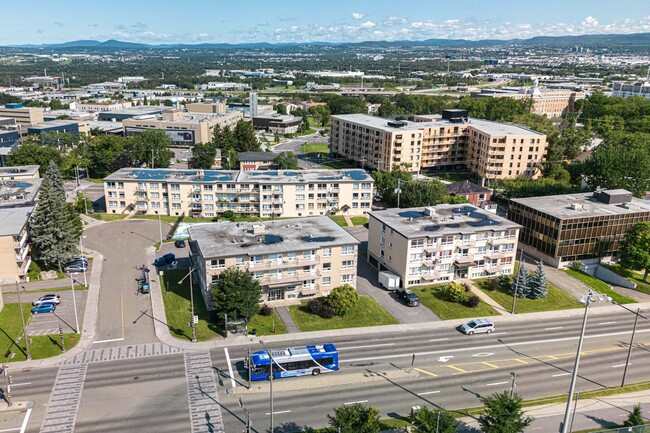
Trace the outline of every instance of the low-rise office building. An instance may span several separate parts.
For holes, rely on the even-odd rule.
[[[625,98],[633,96],[644,97],[642,98],[650,99],[650,81],[646,80],[647,81],[633,82],[613,82],[613,96],[619,96]]]
[[[88,134],[90,131],[90,121],[55,120],[43,122],[27,128],[27,133],[37,135],[54,132],[57,133],[63,133],[78,134],[83,133]]]
[[[245,171],[265,169],[269,169],[273,167],[275,163],[276,154],[272,152],[238,152],[239,169]]]
[[[39,107],[23,107],[23,105],[19,103],[11,103],[0,107],[0,117],[11,118],[15,120],[15,123],[21,127],[28,127],[44,121],[43,113],[43,109]]]
[[[104,190],[108,213],[121,213],[135,211],[142,214],[179,216],[183,214],[200,217],[216,217],[228,211],[247,216],[268,218],[275,217],[296,217],[340,214],[349,215],[363,215],[370,212],[374,188],[374,180],[367,172],[360,170],[232,171],[228,170],[182,170],[123,168],[104,178]]]
[[[584,193],[512,199],[509,204],[508,218],[522,226],[521,235],[521,248],[526,252],[552,266],[559,267],[569,264],[573,261],[596,262],[602,259],[608,259],[616,255],[626,231],[639,222],[650,221],[650,202],[632,197],[632,193],[621,189]]]
[[[248,271],[260,282],[263,292],[260,302],[275,305],[296,302],[301,299],[328,295],[333,288],[345,284],[356,287],[357,251],[359,241],[327,217],[315,217],[286,220],[266,221],[262,223],[219,223],[194,225],[188,228],[190,253],[193,265],[197,268],[202,292],[208,308],[212,309],[212,296],[211,289],[225,269],[232,267]]]
[[[368,259],[370,264],[381,271],[387,270],[399,276],[403,287],[451,281],[455,279],[480,278],[513,273],[520,225],[471,205],[451,205],[445,204],[432,207],[401,209],[397,208],[369,213]]]
[[[225,102],[216,102],[214,103],[192,103],[186,104],[186,108],[188,112],[196,113],[215,114],[222,114],[227,112],[227,106]]]
[[[417,115],[414,121],[399,121],[361,114],[338,115],[332,116],[330,143],[331,153],[357,161],[365,166],[388,172],[397,166],[406,164],[408,170],[415,172],[425,172],[469,170],[486,180],[515,178],[521,176],[534,179],[540,175],[539,167],[545,156],[547,145],[545,135],[519,126],[469,118],[466,110],[444,110],[442,115]]]
[[[122,120],[124,131],[126,136],[130,136],[146,130],[163,130],[171,139],[174,146],[191,146],[197,143],[204,143],[208,142],[212,139],[214,129],[217,125],[223,129],[226,125],[233,129],[236,125],[243,117],[243,113],[236,111],[229,112],[221,115],[217,115],[194,113],[185,113],[179,110],[169,109],[171,110],[164,110],[161,115],[152,116],[148,115],[144,116],[138,116]]]
[[[153,116],[160,115],[165,108],[158,106],[150,106],[146,105],[144,106],[136,106],[124,109],[108,111],[103,111],[98,113],[98,120],[103,121],[120,122],[125,119],[133,118],[137,116]]]
[[[276,134],[288,134],[297,132],[302,122],[302,118],[297,116],[273,114],[271,115],[260,115],[252,117],[253,125],[256,129],[262,129],[269,133]]]

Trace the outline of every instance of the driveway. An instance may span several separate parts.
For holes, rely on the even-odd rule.
[[[419,323],[435,321],[441,320],[428,309],[422,305],[417,307],[408,307],[397,298],[396,294],[379,287],[377,277],[378,271],[371,266],[361,255],[358,259],[357,276],[357,289],[360,294],[372,297],[397,320],[400,324],[411,323]]]

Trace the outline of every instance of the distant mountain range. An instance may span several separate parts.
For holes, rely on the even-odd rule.
[[[42,49],[54,50],[74,48],[79,49],[189,49],[270,49],[286,47],[317,46],[344,47],[348,46],[361,47],[413,47],[470,48],[508,46],[512,45],[531,46],[565,47],[580,46],[592,48],[650,47],[650,33],[636,33],[634,34],[582,35],[576,36],[540,36],[527,39],[493,40],[481,40],[475,41],[459,39],[431,39],[419,41],[373,41],[336,43],[322,42],[284,43],[275,44],[263,42],[234,44],[223,43],[179,44],[158,44],[158,45],[112,40],[102,42],[94,40],[80,40],[56,44],[24,45],[3,46],[3,48]]]

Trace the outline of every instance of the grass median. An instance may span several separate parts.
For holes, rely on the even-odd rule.
[[[25,340],[22,336],[22,323],[20,317],[20,308],[18,303],[7,303],[0,314],[0,358],[2,361],[15,362],[27,360],[27,353],[25,344]],[[62,353],[61,338],[59,334],[50,335],[34,336],[30,337],[30,353],[33,359],[43,359],[55,356]],[[72,349],[78,342],[81,334],[67,333],[63,335],[66,350]],[[26,325],[31,315],[31,306],[28,304],[23,304],[23,314]],[[18,343],[15,342],[21,337]]]
[[[582,282],[598,292],[611,297],[613,301],[621,304],[636,303],[634,299],[630,298],[615,291],[606,283],[599,279],[583,272],[579,270],[569,269],[565,269],[564,272]]]
[[[447,284],[439,284],[430,286],[420,287],[416,286],[410,288],[413,292],[417,294],[422,305],[429,309],[442,320],[477,317],[491,316],[499,314],[491,306],[482,301],[474,308],[455,302],[448,301],[445,297],[442,289]]]
[[[385,310],[373,299],[367,296],[360,296],[358,302],[345,317],[337,316],[330,319],[325,319],[317,315],[310,312],[306,300],[299,305],[290,306],[289,309],[291,316],[300,330],[304,332],[324,330],[386,325],[397,324],[397,320]]]
[[[546,298],[540,299],[517,298],[515,305],[515,313],[517,314],[579,308],[582,306],[575,298],[553,285],[549,283],[548,288],[548,294]],[[480,279],[473,282],[476,286],[489,296],[505,309],[510,312],[512,308],[513,297],[509,290],[503,288],[499,288],[495,290],[489,290],[490,279]]]

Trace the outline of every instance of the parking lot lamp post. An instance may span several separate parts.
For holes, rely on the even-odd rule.
[[[18,284],[16,281],[16,291],[18,296],[20,313],[21,319],[22,324],[23,336],[25,339],[26,352],[27,360],[31,360],[32,358],[31,357],[29,345],[29,340],[28,336],[26,332],[26,328],[24,318],[21,299],[20,296],[20,291],[18,288]],[[23,290],[25,290],[24,286],[21,286]]]
[[[71,273],[70,276],[72,293],[73,303],[74,312],[75,318],[75,322],[76,326],[75,333],[79,334],[80,333],[78,320],[78,316],[76,302],[76,298],[74,288],[74,284],[75,280],[73,279],[73,275],[77,275]]]
[[[190,266],[188,274],[179,281],[178,282],[179,286],[186,278],[190,277],[189,281],[190,287],[191,314],[190,326],[192,333],[192,342],[196,342],[196,338],[195,323],[194,319],[195,315],[194,311],[193,290],[193,284],[191,274],[195,269]]]
[[[274,427],[274,416],[273,393],[273,363],[274,361],[271,352],[267,347],[264,341],[260,339],[260,342],[269,355],[270,361],[270,365],[269,363],[270,369],[270,432],[273,433]]]

